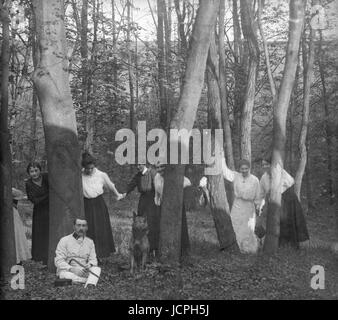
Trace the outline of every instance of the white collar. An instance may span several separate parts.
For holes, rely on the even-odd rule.
[[[148,168],[146,166],[142,172],[142,176],[143,175],[148,171]]]

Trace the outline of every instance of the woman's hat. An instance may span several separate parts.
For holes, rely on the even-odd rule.
[[[26,199],[26,197],[24,193],[20,190],[15,188],[12,188],[12,196],[13,200],[22,200]]]

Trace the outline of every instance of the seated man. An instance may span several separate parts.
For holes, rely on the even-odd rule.
[[[83,219],[74,219],[74,232],[71,234],[62,238],[59,242],[56,249],[55,265],[57,268],[57,274],[60,279],[71,279],[73,283],[86,283],[85,288],[89,284],[96,285],[101,272],[101,268],[97,267],[97,260],[94,242],[89,238],[85,236],[88,229],[87,221]]]

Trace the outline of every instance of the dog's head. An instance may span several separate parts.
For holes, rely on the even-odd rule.
[[[140,216],[133,212],[133,220],[132,229],[134,236],[141,236],[148,233],[148,227],[147,220],[145,216]]]

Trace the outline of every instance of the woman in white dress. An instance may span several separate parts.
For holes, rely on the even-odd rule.
[[[32,258],[25,232],[25,229],[21,218],[17,209],[17,205],[19,200],[27,199],[26,198],[23,193],[19,190],[15,188],[12,188],[13,207],[13,211],[14,231],[15,237],[16,259],[18,264],[24,261],[28,260]]]
[[[256,211],[258,210],[260,202],[260,186],[258,178],[250,173],[250,162],[246,160],[240,160],[239,165],[239,172],[233,171],[228,168],[224,158],[222,160],[222,171],[225,179],[234,183],[234,193],[235,197],[231,211],[231,218],[237,241],[240,251],[244,253],[256,253],[258,249],[258,242],[255,233]]]

